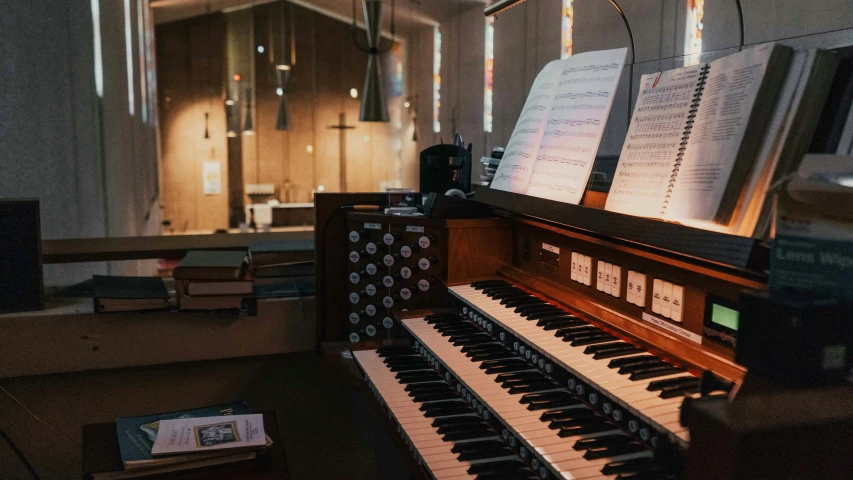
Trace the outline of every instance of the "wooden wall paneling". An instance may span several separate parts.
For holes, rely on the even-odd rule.
[[[163,187],[162,198],[164,206],[164,220],[171,222],[173,228],[178,231],[198,227],[195,220],[196,208],[196,186],[190,183],[184,188],[181,182],[192,173],[190,162],[190,143],[182,141],[180,130],[177,126],[184,111],[191,108],[189,73],[187,65],[190,54],[190,46],[182,25],[175,24],[157,26],[156,34],[158,39],[157,46],[158,67],[157,71],[160,94],[158,98],[161,130],[161,146]],[[173,61],[165,62],[166,57]]]
[[[191,117],[182,132],[184,138],[193,148],[191,161],[195,164],[195,173],[183,183],[194,183],[198,192],[197,228],[206,229],[219,229],[227,227],[228,215],[228,193],[224,190],[228,184],[227,177],[227,145],[224,124],[224,111],[222,101],[222,82],[224,67],[224,23],[221,15],[214,15],[203,23],[192,27],[189,32],[190,36],[191,51],[189,67],[195,103],[190,113]],[[218,194],[206,196],[203,192],[203,162],[219,162],[222,191]],[[205,113],[209,114],[207,125],[209,138],[204,139]]]
[[[224,67],[224,19],[219,13],[170,24],[157,26],[158,77],[163,185],[164,220],[170,220],[176,231],[227,228],[229,219],[228,193],[224,191],[229,185],[224,111],[222,97],[222,82]],[[218,195],[202,195],[202,165],[204,161],[220,161],[223,192]],[[205,113],[209,115],[207,126],[210,139],[204,139]]]
[[[288,163],[288,152],[289,132],[276,130],[276,123],[279,99],[276,90],[277,86],[273,54],[279,48],[271,40],[274,31],[271,22],[278,22],[280,6],[278,2],[257,6],[252,9],[253,33],[252,55],[254,56],[254,66],[256,117],[255,127],[256,135],[258,179],[259,183],[271,183],[276,185],[276,194],[279,199]],[[258,47],[264,47],[264,52],[259,52]]]
[[[315,48],[315,31],[316,13],[290,4],[290,10],[295,16],[295,30],[296,62],[292,67],[288,97],[291,119],[288,168],[285,172],[284,194],[278,200],[285,202],[313,202],[312,191],[318,185],[315,174],[317,154],[315,142],[315,119],[314,106],[317,102],[316,87],[316,65],[318,53]],[[307,152],[310,145],[313,149],[311,153]]]
[[[360,103],[364,95],[363,86],[367,67],[368,55],[357,47],[353,38],[349,33],[349,27],[345,27],[347,32],[339,36],[340,60],[338,82],[335,89],[341,100],[341,111],[346,113],[346,123],[356,128],[346,131],[346,180],[347,192],[363,192],[378,191],[378,181],[381,176],[380,172],[373,172],[373,147],[379,141],[375,126],[384,124],[376,124],[359,121]],[[354,34],[360,46],[366,46],[366,32],[358,28]],[[359,94],[354,100],[350,95],[351,88],[355,88]],[[383,87],[387,87],[387,79],[383,77],[384,82]],[[383,40],[380,46],[384,47],[387,42]],[[381,65],[384,58],[380,58]]]
[[[314,154],[317,185],[324,185],[327,192],[340,191],[339,138],[339,131],[327,128],[338,124],[343,99],[339,88],[340,82],[340,50],[344,27],[341,22],[322,15],[315,15],[314,42],[318,60],[315,64],[316,71],[315,136]],[[354,121],[348,118],[348,122]]]

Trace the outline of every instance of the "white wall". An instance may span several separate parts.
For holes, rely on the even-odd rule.
[[[146,122],[142,121],[142,98],[138,8],[147,9],[148,0],[130,0],[131,37],[135,115],[130,117],[128,107],[124,0],[100,0],[104,77],[104,97],[99,99],[96,91],[92,4],[91,0],[42,0],[35,2],[0,0],[0,175],[0,198],[40,198],[43,239],[78,238],[155,234],[159,232],[159,204],[157,197],[155,112],[146,112]],[[45,266],[46,284],[74,282],[89,278],[92,273],[151,273],[151,262],[123,262],[112,266],[100,264]]]
[[[454,133],[450,130],[451,112],[456,111],[457,127],[467,141],[475,140],[475,160],[495,146],[506,145],[535,76],[548,61],[560,58],[561,0],[529,0],[499,15],[495,22],[494,130],[489,136],[482,131],[483,49],[484,20],[481,7],[464,8],[461,2],[440,22],[444,38],[442,74],[442,135],[447,142]],[[683,65],[687,0],[616,0],[624,11],[632,29],[636,48],[634,64],[626,66],[599,151],[599,155],[619,155],[625,135],[640,75]],[[853,3],[849,0],[743,0],[745,45],[777,40],[789,44],[832,47],[853,44]],[[630,46],[629,36],[621,18],[608,0],[574,0],[574,53]],[[706,0],[702,61],[709,61],[737,51],[740,46],[740,31],[735,0]],[[422,95],[428,91],[422,77],[416,88]],[[629,50],[628,63],[633,58]]]

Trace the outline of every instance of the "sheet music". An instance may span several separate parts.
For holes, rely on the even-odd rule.
[[[668,218],[713,221],[717,213],[745,135],[746,129],[773,51],[773,44],[755,47],[711,62],[701,101],[671,199],[665,215]],[[762,112],[765,116],[770,112]]]
[[[698,65],[641,76],[640,90],[606,204],[606,210],[634,215],[653,217],[659,216],[667,193],[667,188],[677,161],[682,139],[688,125],[689,115],[704,65]]]
[[[506,148],[490,187],[496,189],[518,193],[526,193],[538,149],[542,138],[557,85],[556,79],[561,71],[560,61],[552,61],[537,75]]]
[[[536,80],[509,143],[503,159],[491,187],[568,203],[578,204],[583,196],[620,78],[627,50],[623,49],[583,53],[549,63]]]

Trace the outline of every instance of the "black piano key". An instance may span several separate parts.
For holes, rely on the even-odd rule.
[[[547,378],[542,372],[538,371],[528,371],[530,372],[507,373],[498,375],[495,379],[495,383],[500,383],[513,380],[522,379]]]
[[[406,376],[401,377],[397,377],[398,383],[406,385],[416,383],[432,382],[439,381],[443,381],[443,377],[434,371],[432,375]]]
[[[426,373],[428,370],[432,370],[433,367],[428,364],[421,365],[409,365],[389,367],[390,372],[407,373],[411,373],[422,372]]]
[[[694,385],[690,385],[674,387],[669,387],[662,390],[659,396],[665,399],[672,398],[689,395],[701,392],[701,387],[698,383]]]
[[[448,392],[444,393],[427,393],[421,394],[411,395],[413,401],[418,403],[435,401],[448,400],[455,398],[459,398],[457,394],[453,392]]]
[[[525,464],[519,460],[500,460],[502,461],[486,462],[480,462],[472,464],[466,472],[473,475],[490,471],[508,472],[527,469],[526,468]]]
[[[607,463],[600,472],[605,475],[646,471],[658,468],[654,462],[653,457],[647,457]]]
[[[479,440],[481,441],[464,442],[455,444],[451,449],[451,453],[461,453],[469,451],[499,448],[505,447],[506,443],[501,440]]]
[[[483,344],[479,345],[463,346],[461,349],[462,352],[467,354],[473,352],[477,353],[481,352],[502,351],[508,351],[508,349],[503,345],[499,343],[493,343],[491,344]]]
[[[478,460],[502,457],[513,455],[512,450],[507,446],[499,449],[482,450],[460,453],[457,457],[459,461],[467,461]]]
[[[630,374],[629,379],[633,381],[660,377],[685,372],[686,370],[682,368],[671,366],[666,366],[661,368],[638,371]]]
[[[648,361],[653,360],[660,360],[653,355],[638,355],[633,357],[622,358],[611,360],[608,364],[608,368],[618,368],[640,362]]]
[[[596,335],[580,336],[575,338],[571,340],[570,345],[573,346],[579,346],[592,345],[611,342],[617,338],[609,334],[600,334]]]
[[[590,460],[602,458],[610,458],[623,455],[645,451],[649,451],[647,447],[637,442],[629,442],[620,444],[605,446],[606,447],[588,449],[584,454],[584,458]]]
[[[505,352],[500,352],[479,354],[471,355],[470,358],[475,362],[488,360],[503,359],[517,358],[519,356],[517,354],[507,351]]]
[[[437,428],[442,426],[466,424],[478,424],[484,421],[478,416],[472,413],[469,415],[465,415],[449,417],[437,418],[432,422],[432,426]]]
[[[545,309],[553,310],[556,308],[539,299],[537,302],[527,305],[517,306],[513,311],[519,315],[524,316],[530,312],[537,311]]]
[[[576,400],[556,400],[552,401],[535,401],[527,404],[527,410],[532,411],[547,410],[557,408],[561,408],[573,405]]]
[[[558,329],[555,336],[559,337],[563,337],[563,341],[569,341],[577,336],[586,334],[604,332],[596,327],[589,325],[585,325],[581,326],[577,326],[562,328]]]
[[[443,409],[448,408],[454,408],[458,406],[463,406],[467,407],[467,405],[462,399],[457,396],[457,398],[453,400],[422,403],[418,410],[422,411],[426,411]]]
[[[461,407],[451,407],[440,409],[434,409],[424,412],[424,417],[428,418],[432,418],[446,416],[465,414],[471,412],[470,408],[463,404],[460,403]]]
[[[570,401],[576,399],[570,393],[564,390],[559,390],[557,391],[538,393],[534,393],[523,395],[519,401],[520,403],[525,404],[540,400],[565,400]]]
[[[608,350],[594,354],[592,359],[603,359],[616,358],[623,357],[631,355],[636,355],[637,353],[641,353],[644,351],[642,349],[635,347],[619,350],[616,349],[612,350]]]
[[[531,471],[527,470],[521,470],[516,472],[507,472],[503,471],[487,472],[481,473],[476,476],[474,480],[537,480],[539,477]]]
[[[602,419],[599,417],[583,417],[581,418],[577,418],[562,420],[554,420],[548,423],[549,428],[554,430],[575,428],[592,425],[597,425],[602,423]]]
[[[633,437],[623,434],[615,434],[613,435],[607,435],[582,439],[575,442],[573,449],[578,451],[583,450],[627,443],[634,441]]]
[[[527,366],[526,362],[520,358],[510,358],[512,359],[489,360],[481,362],[479,369],[484,369],[492,367],[507,366],[522,365]]]
[[[669,480],[673,478],[673,477],[661,471],[643,471],[645,472],[628,473],[617,475],[616,480]]]
[[[520,365],[500,366],[489,367],[485,369],[485,373],[490,374],[509,373],[514,372],[525,371],[523,370],[533,369],[533,367],[529,365],[523,364],[518,364]]]
[[[588,408],[580,408],[574,407],[572,408],[568,408],[553,410],[544,413],[540,416],[540,420],[544,422],[558,420],[569,420],[575,418],[582,418],[595,416],[595,412]],[[582,401],[576,400],[576,405],[582,405]]]
[[[521,290],[514,287],[506,287],[501,286],[497,287],[488,287],[483,289],[483,293],[491,298],[494,298],[499,295],[505,295],[522,292]]]
[[[621,349],[628,348],[632,347],[632,345],[622,341],[617,341],[605,344],[596,345],[587,347],[584,351],[584,354],[592,355],[593,354],[614,349]]]
[[[488,286],[501,285],[508,285],[508,283],[502,280],[485,280],[481,281],[476,281],[471,284],[471,287],[479,290]]]
[[[645,370],[650,368],[661,367],[669,365],[669,364],[659,359],[655,358],[646,361],[633,363],[628,365],[623,366],[618,369],[618,373],[623,374],[629,374],[636,371]]]
[[[581,435],[588,435],[588,434],[604,432],[618,429],[615,426],[606,422],[601,423],[576,427],[562,428],[557,435],[563,438],[568,438]]]
[[[647,390],[651,391],[662,390],[666,388],[688,386],[701,384],[701,380],[699,378],[690,376],[684,376],[686,377],[670,379],[653,381],[649,383]]]
[[[456,442],[462,440],[468,440],[472,439],[496,437],[497,439],[497,435],[493,430],[486,428],[482,429],[474,429],[466,431],[462,431],[446,434],[442,436],[442,440],[449,442]]]
[[[507,296],[501,300],[500,304],[505,306],[508,308],[514,308],[519,306],[537,303],[539,299],[531,295],[527,294],[518,294],[520,295]]]
[[[538,320],[544,317],[551,316],[561,311],[558,308],[553,310],[543,310],[533,311],[521,316],[525,317],[529,321],[533,321]]]
[[[561,386],[551,381],[546,382],[537,382],[526,385],[518,385],[509,387],[508,392],[511,394],[522,394],[534,392],[541,392],[558,388]]]
[[[586,324],[583,321],[575,319],[563,319],[551,317],[544,317],[537,320],[537,326],[543,327],[547,331],[554,330],[576,326],[580,326]]]
[[[474,431],[479,430],[489,430],[489,427],[483,422],[478,423],[468,423],[449,425],[442,426],[437,429],[437,432],[442,435],[446,434],[464,432]]]

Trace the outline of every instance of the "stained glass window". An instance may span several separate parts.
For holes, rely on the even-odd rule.
[[[685,40],[685,55],[696,55],[702,52],[702,43],[704,8],[704,4],[705,0],[687,0],[687,20]]]
[[[573,34],[573,19],[574,15],[573,8],[573,0],[562,0],[563,5],[562,10],[562,24],[561,47],[561,58],[564,59],[572,54],[573,42],[572,36]]]
[[[493,117],[492,113],[493,105],[493,88],[494,66],[494,17],[486,17],[485,36],[485,70],[484,93],[484,128],[485,132],[492,132]]]
[[[440,132],[440,121],[439,121],[441,98],[440,92],[441,82],[440,70],[441,64],[441,44],[442,40],[439,28],[436,26],[434,30],[433,75],[433,130],[436,134]]]

